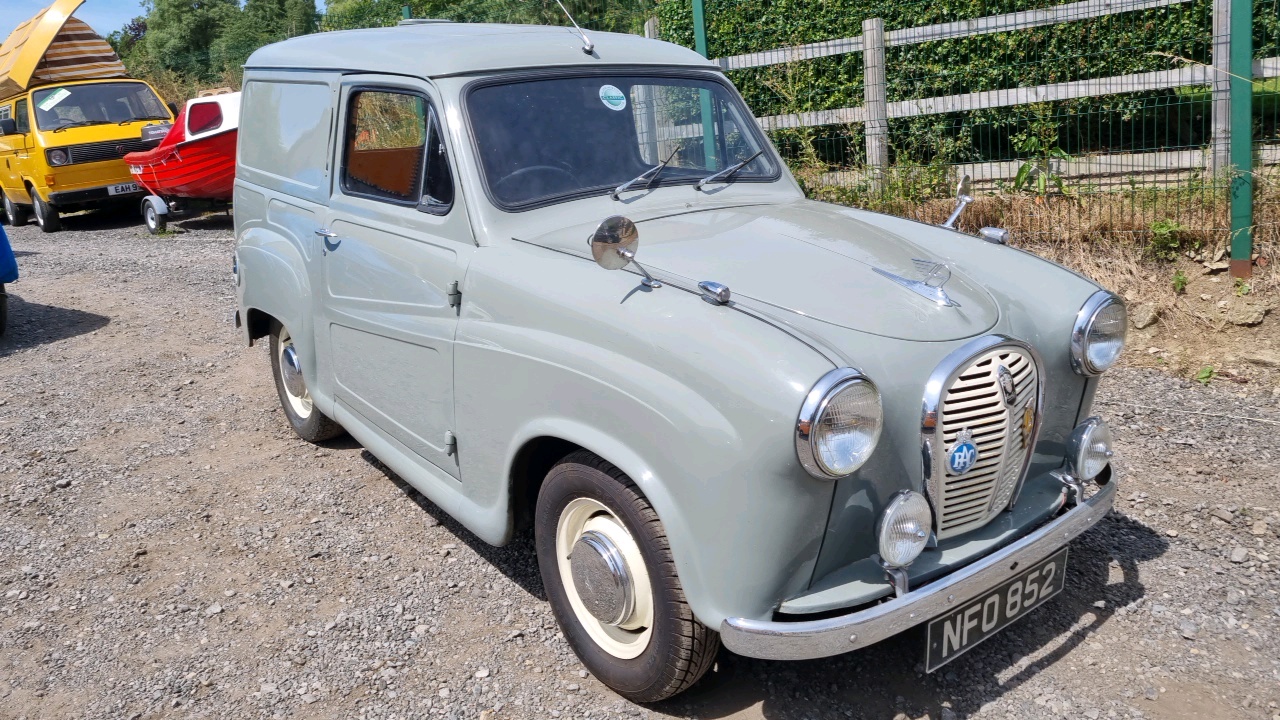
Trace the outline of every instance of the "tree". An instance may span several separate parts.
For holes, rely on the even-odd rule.
[[[210,78],[217,72],[210,62],[210,50],[224,28],[241,13],[236,0],[145,0],[144,6],[147,10],[145,44],[148,55],[166,69],[203,78]]]

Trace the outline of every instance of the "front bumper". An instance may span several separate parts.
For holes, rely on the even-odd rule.
[[[723,644],[736,654],[763,659],[798,660],[832,656],[865,647],[902,632],[944,613],[951,608],[974,598],[1015,575],[1019,571],[1049,556],[1101,520],[1111,509],[1116,491],[1115,476],[1091,497],[1027,536],[953,573],[900,597],[852,614],[819,620],[791,622],[764,621],[730,617],[722,623],[720,631]]]
[[[84,189],[65,191],[49,192],[49,202],[56,206],[68,206],[109,201],[128,200],[146,195],[145,189],[134,192],[111,195],[107,186]]]

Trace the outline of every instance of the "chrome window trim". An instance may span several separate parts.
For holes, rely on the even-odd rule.
[[[855,382],[866,382],[876,391],[883,425],[883,401],[880,397],[878,387],[858,369],[849,367],[840,367],[827,372],[810,390],[806,396],[797,418],[795,442],[797,459],[809,474],[818,479],[833,480],[846,477],[853,472],[837,476],[828,472],[817,459],[817,452],[811,430],[814,424],[833,397],[847,386]]]
[[[1029,472],[1032,458],[1042,425],[1044,389],[1044,364],[1040,353],[1031,345],[1002,334],[992,334],[969,341],[946,356],[935,368],[926,384],[922,405],[921,428],[921,446],[922,476],[927,498],[934,513],[934,529],[941,527],[937,501],[941,494],[941,482],[945,473],[937,467],[934,449],[937,439],[939,406],[944,389],[950,387],[956,377],[974,359],[980,355],[1001,346],[1011,347],[1027,353],[1035,364],[1037,381],[1033,425],[1023,458],[1023,466],[1007,505],[999,511],[1015,506]]]
[[[1106,306],[1117,303],[1123,305],[1123,301],[1113,293],[1105,290],[1099,290],[1089,297],[1077,314],[1070,338],[1070,354],[1072,369],[1079,375],[1086,377],[1097,377],[1106,371],[1094,368],[1087,358],[1087,339],[1089,330],[1100,311]]]

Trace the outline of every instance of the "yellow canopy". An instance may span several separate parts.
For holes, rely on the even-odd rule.
[[[18,26],[0,46],[0,100],[15,95],[34,85],[63,81],[127,76],[126,70],[111,47],[85,23],[70,16],[86,0],[56,0],[53,4]]]

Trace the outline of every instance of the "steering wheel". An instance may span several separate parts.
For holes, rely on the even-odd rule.
[[[571,184],[575,185],[579,184],[578,178],[571,172],[564,168],[551,165],[533,165],[520,168],[510,173],[497,181],[494,185],[494,190],[497,191],[505,184],[516,181],[532,173],[547,173],[556,174],[568,178]]]

